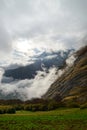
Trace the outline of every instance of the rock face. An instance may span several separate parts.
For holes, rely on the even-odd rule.
[[[75,98],[80,102],[86,102],[87,100],[87,46],[85,46],[85,47],[81,49],[75,53],[75,57],[77,57],[73,65],[72,66],[67,68],[61,77],[58,78],[51,86],[47,92],[43,97],[43,98],[48,99],[52,99],[60,96],[62,99],[63,100],[69,99],[71,98]]]

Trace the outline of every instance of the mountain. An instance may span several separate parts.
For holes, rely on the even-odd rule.
[[[68,68],[66,68],[64,73],[58,78],[57,79],[51,86],[48,90],[44,96],[43,94],[43,98],[48,99],[52,99],[59,98],[59,96],[62,100],[63,101],[75,100],[80,103],[87,102],[87,46],[86,46],[82,48],[75,53],[74,52],[74,56],[76,59],[72,65],[73,66],[68,66]]]
[[[75,50],[71,49],[69,50],[64,51],[60,50],[62,51],[52,52],[47,52],[43,51],[45,52],[38,54],[40,55],[35,55],[33,58],[32,56],[30,61],[34,63],[31,63],[31,64],[24,66],[18,66],[18,68],[16,67],[17,68],[12,68],[16,65],[12,65],[6,69],[5,70],[4,75],[3,73],[2,83],[6,83],[11,82],[15,80],[20,80],[29,79],[33,79],[37,73],[37,71],[43,71],[44,67],[45,68],[47,72],[49,68],[54,66],[58,68],[63,67],[63,64],[64,66],[66,60],[70,54]]]

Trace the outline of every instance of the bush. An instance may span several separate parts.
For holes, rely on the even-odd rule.
[[[7,108],[6,111],[6,113],[11,114],[15,114],[16,112],[15,108]]]
[[[58,108],[58,103],[57,102],[53,100],[54,101],[51,101],[49,102],[47,108],[48,106],[48,110],[53,110],[57,108]]]
[[[31,111],[35,112],[36,111],[42,111],[42,109],[41,104],[33,104],[31,107]]]
[[[47,104],[40,104],[39,107],[39,111],[47,111],[48,109]]]
[[[63,103],[62,102],[58,102],[54,100],[49,100],[46,102],[47,101],[39,103],[34,104],[36,103],[32,104],[29,104],[24,106],[24,110],[29,111],[34,111],[32,112],[37,111],[47,111],[56,109],[60,107],[63,107]]]
[[[32,109],[32,105],[30,103],[29,105],[25,105],[24,108],[24,110],[29,111],[33,110]]]
[[[74,102],[71,101],[71,102],[66,103],[66,107],[73,108],[79,108],[80,107],[78,103]]]
[[[24,106],[22,105],[16,105],[13,107],[17,110],[15,111],[24,110]]]
[[[1,106],[0,109],[0,114],[6,114],[4,113],[12,114],[16,113],[16,112],[15,108],[8,106]]]
[[[5,114],[6,112],[7,107],[1,106],[0,109],[0,114]]]
[[[32,112],[39,111],[38,106],[36,105],[32,105],[32,109],[31,110]]]
[[[4,114],[6,112],[2,109],[0,109],[0,114]]]
[[[29,111],[34,111],[32,112],[37,111],[44,111],[48,110],[48,109],[47,105],[43,104],[29,104],[31,105],[26,105],[24,106],[24,110]]]
[[[86,109],[87,107],[87,103],[86,103],[82,105],[81,104],[80,109]]]

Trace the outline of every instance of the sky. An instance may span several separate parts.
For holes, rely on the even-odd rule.
[[[6,62],[2,60],[17,59],[12,56],[17,54],[13,53],[16,51],[14,50],[20,51],[24,53],[27,53],[27,55],[33,55],[34,52],[32,50],[33,48],[37,48],[42,51],[45,49],[46,50],[51,50],[49,49],[57,50],[61,49],[72,48],[72,47],[77,49],[81,46],[85,45],[86,43],[87,37],[86,39],[87,31],[86,32],[87,24],[87,19],[86,15],[87,9],[87,0],[0,0],[0,57],[3,62],[2,63]]]
[[[54,51],[70,49],[72,48],[77,49],[85,45],[87,45],[87,0],[0,0],[0,81],[4,71],[1,66],[8,66],[13,67],[22,65],[31,64],[31,57],[33,57],[40,54],[45,51],[49,52]],[[0,89],[4,94],[8,94],[13,92],[16,91],[21,95],[22,94],[23,99],[27,98],[31,98],[33,94],[36,96],[41,96],[41,92],[45,92],[53,81],[56,79],[56,68],[51,68],[48,74],[46,74],[46,72],[38,72],[34,79],[32,80],[26,80],[11,84],[4,84],[4,85],[0,83]],[[46,76],[44,77],[40,77],[42,73]],[[71,63],[71,60],[67,60],[67,63]],[[26,86],[25,91],[22,89]],[[74,57],[70,58],[74,61]],[[44,88],[47,84],[48,87]],[[46,81],[46,84],[44,84],[44,81]],[[41,83],[43,84],[41,88]],[[54,76],[54,79],[51,78]],[[21,88],[21,84],[22,86],[23,88]],[[35,90],[39,90],[38,92]],[[51,81],[49,80],[52,79]],[[29,94],[26,93],[28,92]]]

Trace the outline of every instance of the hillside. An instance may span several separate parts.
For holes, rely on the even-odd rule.
[[[43,97],[43,98],[48,99],[58,98],[61,97],[63,101],[72,100],[72,99],[77,101],[81,103],[86,102],[87,100],[87,46],[83,47],[85,48],[82,48],[74,54],[76,58],[75,62],[74,63],[71,67],[68,67],[68,69],[66,69],[62,76],[57,79],[51,86],[48,90],[46,94]]]

